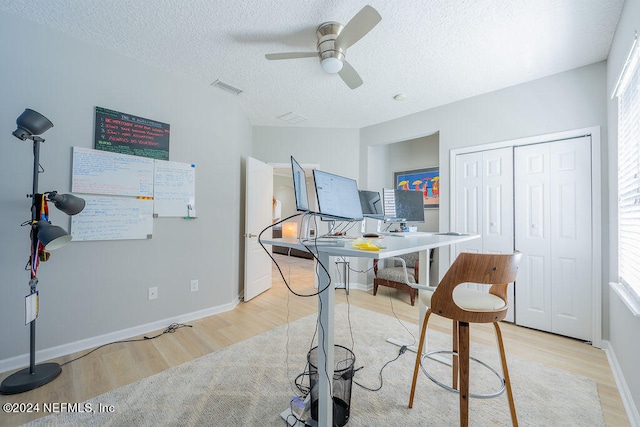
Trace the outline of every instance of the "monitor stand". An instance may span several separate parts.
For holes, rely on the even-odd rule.
[[[310,221],[311,215],[309,214],[303,214],[300,222],[300,226],[298,232],[298,239],[301,240],[308,240],[310,236]]]
[[[383,220],[377,219],[376,222],[377,222],[376,229],[376,233],[381,233],[382,231],[382,226],[384,222]],[[361,230],[360,230],[362,235],[366,233],[366,225],[367,217],[364,217],[361,222]]]

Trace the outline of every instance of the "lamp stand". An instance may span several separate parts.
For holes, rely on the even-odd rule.
[[[61,366],[57,363],[43,363],[36,366],[35,359],[36,325],[36,318],[30,322],[30,363],[29,367],[16,372],[6,378],[0,385],[0,394],[15,394],[20,393],[34,389],[48,383],[58,377],[61,372]],[[33,163],[33,176],[32,199],[38,192],[38,185],[40,142],[44,142],[43,138],[36,136],[31,136],[33,143],[34,162]],[[39,220],[35,200],[31,208],[31,214],[32,224]],[[37,250],[38,240],[37,233],[32,229],[31,237],[32,241],[32,248],[36,248],[34,253],[37,257]],[[36,289],[38,281],[37,277],[34,275],[29,282],[32,295],[38,291]],[[32,257],[31,262],[37,262]]]

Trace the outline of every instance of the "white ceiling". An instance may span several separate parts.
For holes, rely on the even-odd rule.
[[[346,57],[365,82],[355,90],[349,89],[338,76],[324,73],[317,58],[269,61],[263,56],[267,53],[316,50],[316,29],[322,22],[335,21],[345,24],[365,5],[367,0],[234,0],[0,0],[0,9],[187,78],[202,82],[206,90],[220,91],[208,85],[218,79],[244,91],[237,97],[253,125],[360,128],[596,62],[606,59],[622,7],[622,0],[368,0],[383,18],[378,25],[348,50]],[[296,125],[285,123],[276,117],[291,111],[308,119]],[[400,92],[408,98],[400,103],[392,98]]]

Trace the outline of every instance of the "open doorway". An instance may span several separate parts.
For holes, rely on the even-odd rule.
[[[379,191],[383,188],[395,188],[394,172],[415,170],[440,166],[439,148],[440,144],[439,133],[435,133],[430,135],[368,147],[367,158],[366,189]],[[433,232],[440,231],[440,217],[438,208],[425,209],[425,222],[416,224],[418,231]],[[434,253],[434,261],[431,266],[429,281],[433,283],[438,283],[439,277],[439,251],[437,248]]]

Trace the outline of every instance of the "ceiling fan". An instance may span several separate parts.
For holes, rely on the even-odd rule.
[[[381,20],[380,14],[372,7],[368,5],[362,9],[344,26],[337,22],[332,21],[321,24],[317,29],[316,34],[318,39],[316,52],[290,52],[269,54],[265,55],[266,59],[271,60],[296,59],[301,58],[318,57],[325,72],[339,75],[349,88],[355,89],[363,83],[362,79],[352,66],[345,59],[347,49],[358,41],[375,27]]]

